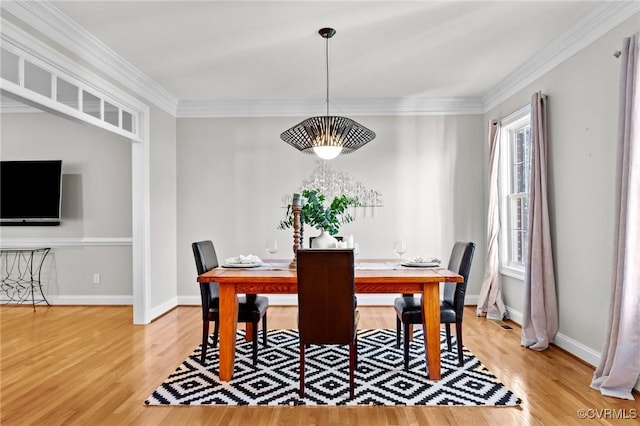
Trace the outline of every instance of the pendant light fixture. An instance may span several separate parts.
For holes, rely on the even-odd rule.
[[[311,117],[282,133],[280,138],[303,153],[314,154],[325,160],[332,159],[341,154],[348,154],[355,151],[375,138],[375,133],[367,128],[350,119],[345,117],[329,115],[329,39],[335,35],[336,31],[332,28],[321,28],[318,33],[326,40],[326,116]]]

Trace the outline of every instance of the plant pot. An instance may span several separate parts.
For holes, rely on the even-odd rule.
[[[335,248],[338,240],[331,235],[330,236],[329,232],[323,230],[319,235],[312,240],[311,248],[317,248],[322,249],[331,248]]]

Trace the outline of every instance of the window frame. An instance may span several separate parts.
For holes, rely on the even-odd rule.
[[[511,187],[513,180],[512,162],[513,152],[513,135],[518,131],[526,127],[531,128],[531,109],[529,104],[501,120],[500,139],[499,173],[498,182],[499,193],[500,221],[501,225],[499,235],[500,242],[499,259],[499,273],[521,280],[525,279],[526,248],[523,254],[523,264],[513,262],[512,257],[513,250],[512,219],[510,205],[513,199],[522,198],[524,193],[511,193]],[[529,192],[526,192],[526,199],[529,200]]]

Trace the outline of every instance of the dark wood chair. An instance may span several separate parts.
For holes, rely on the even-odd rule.
[[[297,254],[298,309],[298,325],[300,344],[300,387],[299,394],[302,399],[305,394],[305,348],[312,344],[325,345],[331,344],[342,345],[349,345],[350,398],[354,397],[355,380],[354,376],[357,360],[357,333],[358,313],[355,307],[354,254],[352,249],[298,249]]]
[[[243,323],[252,322],[253,366],[257,365],[258,338],[257,337],[258,323],[262,319],[263,345],[267,347],[267,310],[270,302],[267,297],[249,294],[245,296],[239,296],[238,317],[238,322]],[[202,334],[202,345],[201,364],[204,365],[208,346],[209,326],[210,321],[215,321],[213,347],[217,346],[219,327],[219,283],[200,283],[203,325]],[[212,240],[193,242],[192,247],[198,276],[219,266],[218,260]]]
[[[469,273],[475,248],[475,244],[471,242],[456,242],[452,250],[448,265],[448,269],[464,277],[463,283],[445,283],[443,298],[440,304],[440,322],[445,324],[448,351],[451,351],[451,339],[450,324],[455,324],[458,355],[458,365],[463,366],[462,322],[463,318],[464,303]],[[397,332],[396,347],[400,346],[401,325],[404,325],[404,368],[408,371],[409,357],[410,332],[412,324],[422,324],[422,317],[421,298],[404,293],[402,297],[395,299],[394,306],[396,313]]]

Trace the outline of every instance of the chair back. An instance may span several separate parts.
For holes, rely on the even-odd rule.
[[[463,277],[463,282],[457,283],[445,283],[444,288],[443,301],[447,302],[455,308],[456,316],[461,319],[463,311],[468,278],[471,266],[475,248],[475,244],[471,242],[456,242],[452,250],[448,265],[448,269],[459,274]]]
[[[198,276],[219,266],[215,248],[211,240],[205,240],[192,243],[192,248],[195,260]],[[209,315],[209,308],[218,308],[219,298],[219,283],[200,283],[201,298],[203,315],[203,320],[207,319]]]
[[[348,344],[353,341],[355,333],[355,313],[354,256],[353,249],[298,249],[297,254],[298,319],[298,327],[301,344]]]

